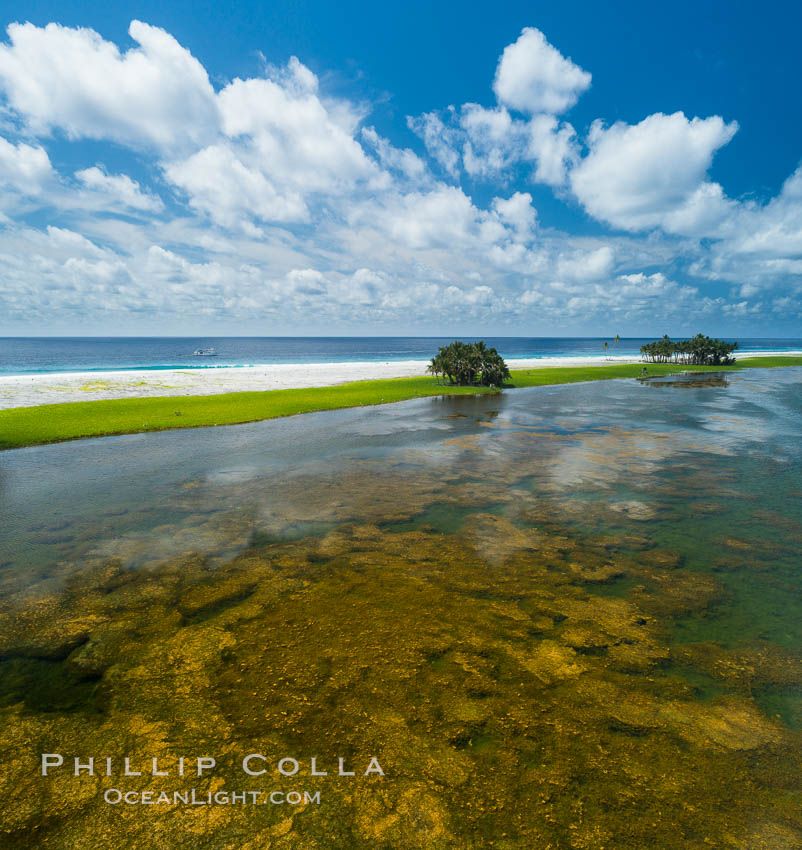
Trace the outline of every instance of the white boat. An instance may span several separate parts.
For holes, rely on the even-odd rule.
[[[198,349],[193,352],[193,356],[217,356],[217,351],[213,348],[204,348],[202,349]]]

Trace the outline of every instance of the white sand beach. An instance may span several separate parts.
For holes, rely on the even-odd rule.
[[[327,386],[353,381],[424,375],[428,361],[418,360],[283,364],[195,369],[103,371],[35,374],[0,377],[0,409],[80,401],[161,396],[206,395],[222,393]],[[510,369],[530,369],[560,366],[596,366],[641,362],[636,356],[611,356],[604,357],[551,357],[535,359],[507,359]],[[765,352],[739,353],[741,359],[775,353],[800,356],[802,352]]]

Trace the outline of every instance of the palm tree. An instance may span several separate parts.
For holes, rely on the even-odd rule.
[[[427,368],[439,381],[441,376],[453,385],[466,385],[500,386],[510,375],[508,367],[495,348],[488,348],[484,341],[468,344],[458,340],[446,346],[441,347]]]

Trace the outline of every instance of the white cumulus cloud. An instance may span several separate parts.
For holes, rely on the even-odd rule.
[[[10,43],[0,45],[0,82],[11,107],[23,118],[32,133],[46,133],[58,128],[72,138],[109,139],[126,144],[151,145],[167,148],[199,142],[215,132],[218,122],[214,92],[204,67],[166,31],[135,20],[129,27],[130,36],[139,46],[123,53],[93,30],[68,28],[52,22],[42,29],[30,23],[10,25],[7,30]]]
[[[610,246],[604,246],[588,251],[579,251],[568,254],[561,254],[557,260],[556,269],[557,276],[561,279],[575,281],[581,281],[602,280],[607,278],[612,270],[615,256],[614,251]]]
[[[446,124],[436,112],[429,112],[417,117],[407,117],[407,124],[423,141],[428,154],[450,176],[456,178],[459,173],[460,154],[457,148],[461,144],[462,136],[458,130]]]
[[[444,119],[436,112],[430,112],[416,118],[408,118],[408,124],[423,140],[428,153],[451,177],[459,177],[460,167],[474,179],[509,179],[515,168],[522,164],[533,166],[527,175],[531,181],[557,187],[565,186],[568,170],[578,161],[578,147],[573,126],[554,117],[573,104],[590,83],[590,75],[563,57],[537,29],[526,28],[516,42],[506,47],[499,60],[494,86],[498,105],[488,108],[476,103],[465,103],[458,109],[449,106]],[[532,114],[527,119],[511,116],[510,109]]]
[[[506,46],[498,63],[493,88],[499,102],[520,112],[560,114],[572,106],[590,84],[592,76],[564,56],[547,41],[542,32],[534,28],[525,28],[515,43]]]
[[[144,211],[155,212],[162,210],[164,205],[159,198],[142,190],[139,184],[128,176],[123,174],[115,175],[109,175],[95,165],[94,167],[77,171],[75,175],[86,187],[99,195],[113,205]]]
[[[55,180],[56,176],[47,153],[42,147],[29,145],[24,143],[13,144],[0,136],[0,192],[9,190],[26,195],[38,195],[46,185]]]
[[[382,181],[382,173],[354,137],[359,121],[358,113],[343,102],[323,102],[317,94],[317,78],[293,56],[286,68],[276,70],[272,79],[235,79],[217,95],[223,130],[218,141],[186,157],[165,163],[165,177],[188,195],[190,205],[224,227],[241,227],[255,234],[258,230],[257,222],[300,222],[310,220],[309,203],[312,196],[336,197],[353,192],[359,182]]]
[[[587,140],[590,153],[570,172],[572,191],[591,215],[616,227],[634,231],[662,227],[673,232],[694,234],[707,232],[716,225],[727,210],[727,202],[719,188],[705,179],[715,151],[730,141],[738,128],[737,122],[726,123],[718,116],[688,119],[681,111],[670,115],[655,113],[634,126],[618,122],[607,128],[599,121],[594,122]]]

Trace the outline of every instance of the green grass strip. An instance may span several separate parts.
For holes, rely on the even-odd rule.
[[[154,397],[65,403],[16,408],[0,411],[0,450],[84,438],[174,429],[245,423],[317,411],[391,403],[415,398],[495,392],[491,389],[443,386],[428,376],[354,382],[327,387],[246,392],[197,396]],[[612,364],[599,366],[567,367],[548,367],[514,371],[506,389],[641,376],[641,364]],[[691,367],[669,364],[648,365],[649,375],[662,375],[688,371],[724,371],[781,366],[802,366],[802,358],[775,356],[748,359],[729,367]]]

